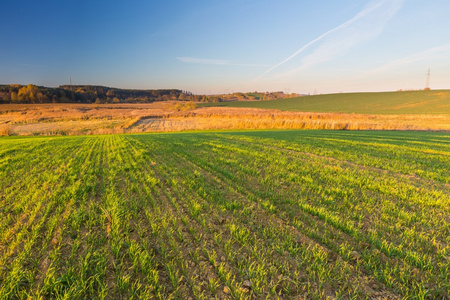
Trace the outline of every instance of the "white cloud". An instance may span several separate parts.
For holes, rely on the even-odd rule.
[[[216,65],[228,65],[229,63],[229,61],[218,59],[205,59],[201,58],[185,57],[177,57],[177,59],[181,61],[186,63],[197,64]]]
[[[347,50],[363,42],[374,38],[382,32],[386,24],[396,13],[402,6],[406,0],[377,0],[371,2],[365,9],[349,20],[326,32],[302,47],[290,56],[279,63],[274,65],[256,78],[256,80],[266,75],[276,68],[288,62],[308,49],[312,46],[318,44],[318,47],[310,54],[304,57],[298,67],[283,75],[289,75],[303,69],[331,60],[345,52]]]
[[[36,64],[32,64],[20,63],[22,64],[17,64],[18,66],[25,67],[45,67],[45,65]]]
[[[255,64],[244,64],[232,63],[231,61],[220,59],[206,59],[202,58],[184,57],[177,57],[175,58],[185,63],[195,64],[212,65],[236,66],[257,67],[266,67],[269,65]]]
[[[408,56],[400,59],[395,60],[389,63],[372,70],[368,71],[367,74],[372,74],[379,73],[393,69],[397,67],[401,67],[405,65],[409,65],[416,62],[425,61],[430,61],[443,58],[444,60],[450,56],[450,44],[446,44],[438,47],[431,48],[427,50],[417,53]]]

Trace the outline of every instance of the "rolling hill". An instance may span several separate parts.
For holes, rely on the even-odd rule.
[[[308,96],[266,101],[241,101],[204,104],[204,106],[250,107],[251,108],[276,109],[287,111],[324,112],[347,113],[372,114],[450,114],[450,90],[429,90],[427,91],[379,92],[361,93],[351,93],[329,94]]]

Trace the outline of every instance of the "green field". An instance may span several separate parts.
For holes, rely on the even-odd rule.
[[[371,114],[450,114],[450,90],[432,90],[430,91],[415,91],[393,92],[367,93],[352,93],[330,94],[318,95],[267,101],[246,101],[226,102],[207,104],[203,106],[247,107],[252,108],[275,109],[287,111],[324,112]]]
[[[450,299],[450,133],[311,131],[298,131],[211,132],[163,134],[62,137],[7,137],[0,140],[0,299],[211,299],[266,299],[324,299],[328,297],[343,299]]]

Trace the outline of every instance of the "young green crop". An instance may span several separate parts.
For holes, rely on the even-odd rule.
[[[8,137],[0,139],[0,299],[46,298],[69,299],[101,298],[162,299],[256,298],[311,299],[337,298],[342,299],[401,298],[410,299],[449,298],[450,216],[450,135],[446,133],[395,132],[281,131],[253,131],[69,137],[29,138]]]
[[[450,114],[450,90],[429,90],[427,91],[410,91],[388,92],[345,93],[316,95],[264,101],[237,101],[201,104],[201,106],[241,107],[269,109],[274,109],[286,111],[321,112],[349,113],[368,114]]]

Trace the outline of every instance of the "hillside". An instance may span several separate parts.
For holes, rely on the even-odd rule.
[[[450,114],[450,90],[430,90],[428,91],[379,92],[375,93],[351,93],[331,94],[307,96],[267,101],[244,101],[204,104],[206,106],[248,107],[251,108],[276,109],[288,111],[323,112],[346,113],[373,114]]]

